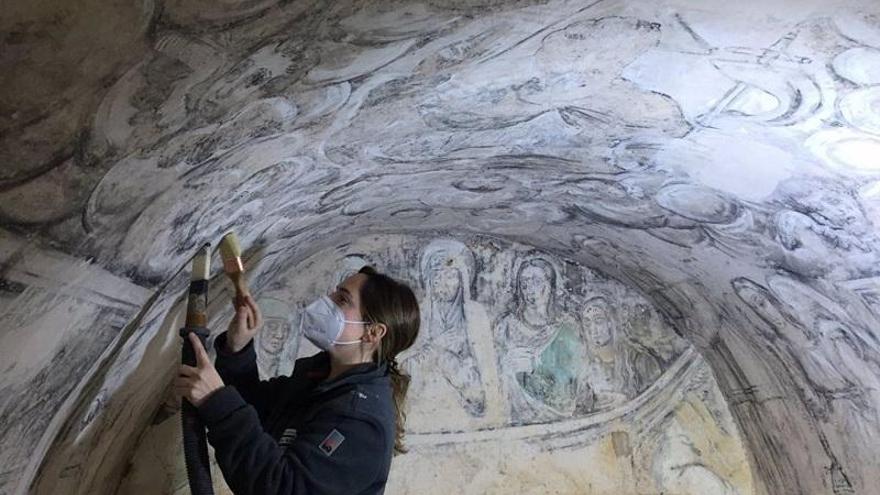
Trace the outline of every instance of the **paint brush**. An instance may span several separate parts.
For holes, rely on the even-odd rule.
[[[243,305],[246,297],[250,296],[250,292],[246,283],[244,275],[244,269],[241,257],[241,249],[238,237],[234,232],[230,231],[222,239],[219,246],[225,272],[234,285],[236,292],[236,306]],[[253,322],[249,313],[248,319],[249,327]]]
[[[187,310],[185,328],[202,328],[206,327],[207,321],[207,304],[208,282],[210,274],[210,259],[211,255],[210,244],[206,243],[193,259],[192,266],[192,270],[187,303]]]

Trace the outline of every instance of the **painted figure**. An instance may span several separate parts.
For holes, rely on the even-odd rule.
[[[495,337],[499,351],[499,366],[503,391],[507,399],[511,421],[515,424],[549,421],[571,417],[577,411],[592,410],[593,395],[587,380],[585,364],[587,360],[586,346],[581,337],[577,323],[572,317],[562,311],[557,299],[558,274],[551,262],[539,256],[533,256],[522,261],[516,270],[513,310],[500,317],[495,327]]]
[[[623,389],[627,374],[626,361],[623,357],[624,344],[616,333],[617,321],[606,297],[598,296],[588,300],[582,305],[581,320],[588,347],[587,375],[593,395],[593,409],[600,410],[620,405],[628,399]],[[586,410],[578,412],[589,412]]]
[[[423,373],[413,373],[413,377],[423,375],[424,383],[416,382],[416,387],[435,388],[436,393],[442,390],[455,396],[458,403],[470,417],[482,417],[486,410],[486,392],[479,359],[470,325],[487,319],[478,303],[471,300],[471,288],[474,275],[474,256],[465,245],[455,240],[440,239],[430,243],[423,251],[420,264],[422,282],[425,292],[422,329],[423,333],[414,351],[406,360],[409,367],[418,367]]]
[[[276,298],[262,297],[259,302],[264,314],[264,328],[256,335],[256,349],[258,369],[261,377],[268,378],[286,372],[280,368],[284,362],[289,361],[284,356],[296,356],[299,335],[291,335],[292,323],[295,317],[292,313],[291,305]]]

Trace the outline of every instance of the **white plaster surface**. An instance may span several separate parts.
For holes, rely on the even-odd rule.
[[[445,474],[467,472],[473,493],[756,493],[761,494],[880,493],[880,276],[877,235],[880,224],[880,6],[869,0],[752,1],[630,0],[280,2],[264,0],[168,2],[16,2],[0,21],[0,313],[0,462],[0,494],[177,492],[183,482],[168,386],[179,358],[180,298],[186,288],[188,261],[198,246],[235,227],[247,251],[253,288],[273,316],[273,327],[260,339],[262,374],[288,373],[293,359],[314,350],[285,335],[302,304],[363,259],[413,282],[427,314],[422,338],[406,364],[415,375],[410,430],[414,452],[398,458],[388,493],[451,492],[465,487]],[[448,304],[450,271],[432,288],[431,245],[439,258],[450,254],[470,281],[455,304]],[[229,287],[216,279],[211,329],[219,333],[228,314]],[[539,364],[551,344],[583,356],[552,372]],[[572,293],[552,298],[541,288],[541,274],[554,273]],[[555,311],[523,310],[516,281]],[[455,373],[419,376],[420,367],[449,365],[446,355],[459,355]],[[455,412],[438,419],[432,412],[431,393]],[[544,262],[520,264],[530,249],[544,254]],[[570,386],[546,388],[563,369]],[[598,286],[611,311],[584,291]]]

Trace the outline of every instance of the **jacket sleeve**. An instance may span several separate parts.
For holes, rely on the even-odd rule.
[[[318,412],[313,420],[301,426],[292,444],[283,446],[263,430],[254,408],[245,403],[234,386],[226,386],[209,396],[198,408],[201,417],[208,429],[208,439],[214,448],[217,461],[227,483],[236,495],[260,495],[349,494],[360,493],[374,482],[379,474],[386,440],[380,425],[372,418],[352,410],[342,411],[330,408]]]
[[[291,377],[281,376],[262,381],[259,378],[253,339],[242,349],[234,353],[228,351],[226,347],[227,332],[223,332],[215,338],[214,345],[217,356],[215,362],[215,367],[224,383],[235,387],[243,399],[254,407],[261,418],[265,419],[276,393]]]

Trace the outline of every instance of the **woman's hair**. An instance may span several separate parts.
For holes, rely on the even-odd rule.
[[[410,381],[410,376],[400,372],[396,358],[399,353],[413,345],[419,333],[420,315],[417,299],[409,286],[375,270],[372,266],[367,265],[360,269],[358,273],[362,273],[368,276],[360,291],[361,310],[363,319],[370,322],[383,323],[387,329],[373,358],[376,363],[387,362],[392,384],[393,397],[396,411],[396,435],[394,447],[395,455],[406,452],[403,443],[405,416],[405,400]]]

